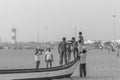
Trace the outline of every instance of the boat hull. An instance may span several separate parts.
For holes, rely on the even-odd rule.
[[[48,79],[58,79],[62,78],[69,77],[72,75],[78,64],[78,61],[74,61],[70,63],[70,64],[62,66],[55,67],[51,68],[45,68],[36,70],[38,69],[24,69],[10,70],[0,70],[0,80],[22,80],[20,79],[25,80],[31,80],[35,79],[33,80]]]

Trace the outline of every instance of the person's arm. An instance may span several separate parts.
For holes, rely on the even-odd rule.
[[[36,48],[35,51],[34,55],[37,55],[38,54],[38,50]]]
[[[42,55],[43,51],[40,50],[39,56],[40,55]]]
[[[52,61],[54,61],[53,56],[51,53]]]
[[[47,55],[45,55],[45,63],[47,60],[46,61]]]

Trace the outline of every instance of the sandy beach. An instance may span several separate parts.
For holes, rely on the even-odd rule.
[[[87,77],[85,78],[80,78],[79,75],[79,66],[78,66],[73,75],[69,78],[59,79],[62,80],[119,80],[120,78],[119,79],[120,71],[120,61],[119,63],[120,58],[115,56],[117,55],[116,54],[112,52],[110,53],[106,52],[108,51],[94,50],[90,50],[92,51],[88,51],[87,56]],[[33,53],[34,55],[34,51],[32,50],[0,50],[0,69],[16,69],[35,68],[34,58]],[[53,50],[52,52],[54,56],[54,59],[53,66],[55,66],[59,65],[59,55],[56,50]],[[44,52],[43,55],[41,57],[41,61],[40,68],[46,67],[46,63],[44,61]],[[72,53],[72,59],[70,60],[73,60],[73,55]],[[56,78],[55,80],[57,80]]]

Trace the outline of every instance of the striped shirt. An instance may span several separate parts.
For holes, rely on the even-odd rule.
[[[86,54],[81,53],[80,56],[80,64],[82,64],[86,63]]]

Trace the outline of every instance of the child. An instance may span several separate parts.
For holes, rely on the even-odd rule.
[[[86,54],[87,50],[83,49],[82,53],[80,55],[80,67],[79,65],[80,73],[80,77],[86,77]]]
[[[48,68],[49,63],[50,64],[50,68],[51,66],[52,68],[53,56],[51,52],[51,50],[52,49],[48,48],[45,55],[45,60],[47,68]]]
[[[71,55],[71,44],[72,43],[68,42],[66,47],[67,51],[66,49],[67,57],[67,63],[70,63]]]

